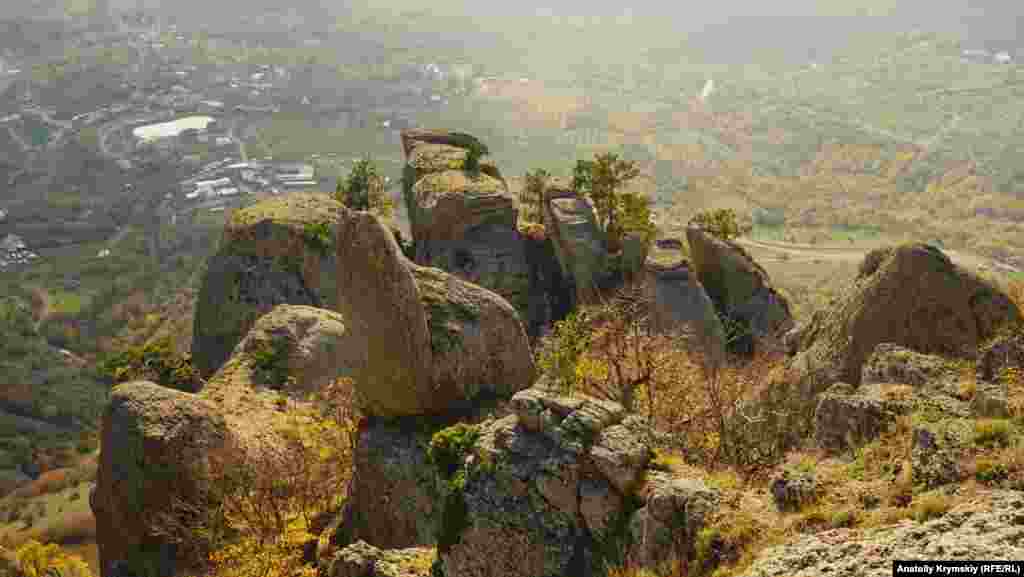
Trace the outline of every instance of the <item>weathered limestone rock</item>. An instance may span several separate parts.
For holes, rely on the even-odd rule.
[[[230,379],[296,393],[310,393],[320,390],[338,377],[351,375],[351,368],[356,360],[349,358],[352,340],[356,338],[345,326],[343,318],[336,312],[303,305],[278,305],[268,313],[259,318],[236,348],[231,358],[214,377],[219,381]],[[266,354],[280,349],[280,371],[288,377],[287,381],[276,381],[274,371],[267,371],[253,365],[253,355]]]
[[[698,280],[684,260],[674,265],[665,266],[649,262],[646,267],[645,294],[652,304],[651,319],[655,330],[665,333],[689,330],[695,336],[705,352],[711,359],[723,359],[725,350],[725,332],[711,300]]]
[[[216,405],[196,395],[162,387],[150,382],[138,381],[120,384],[112,390],[110,403],[103,418],[102,441],[96,484],[90,495],[90,504],[96,518],[97,537],[102,575],[108,576],[116,563],[136,554],[144,555],[159,565],[162,574],[172,574],[179,566],[176,559],[167,553],[166,544],[153,533],[160,514],[168,512],[174,499],[188,500],[201,493],[209,479],[203,476],[203,463],[215,452],[232,446],[227,423]]]
[[[646,469],[652,456],[643,421],[637,417],[627,417],[620,405],[590,398],[567,398],[547,389],[533,388],[516,393],[509,406],[512,415],[481,424],[479,437],[463,459],[463,467],[447,480],[445,506],[439,544],[439,565],[444,575],[511,577],[522,576],[595,575],[607,546],[625,546],[638,558],[654,561],[667,558],[678,543],[691,546],[707,514],[717,506],[717,495],[702,484]]]
[[[607,240],[597,221],[592,204],[572,191],[563,179],[553,178],[545,195],[545,222],[555,247],[557,257],[564,274],[573,277],[579,299],[585,302],[592,298],[596,290],[606,282],[604,278],[609,270]]]
[[[359,432],[353,459],[353,475],[340,525],[330,539],[332,547],[342,547],[357,540],[363,540],[378,548],[389,549],[430,545],[436,542],[435,532],[440,510],[440,488],[427,454],[433,430],[375,420],[371,423],[364,423]]]
[[[891,577],[893,559],[947,559],[966,560],[989,559],[1024,559],[1024,520],[1020,513],[1024,505],[1024,497],[1016,491],[998,491],[957,506],[940,518],[921,523],[908,520],[895,525],[868,529],[837,529],[801,536],[792,542],[762,551],[750,568],[743,572],[744,577],[816,577],[822,575],[854,575],[866,577]]]
[[[655,567],[673,557],[686,558],[691,554],[698,535],[708,518],[719,506],[719,494],[700,480],[678,478],[661,472],[648,471],[646,482],[636,497],[644,504],[630,516],[628,529],[631,540],[628,549],[628,556],[644,566]]]
[[[324,194],[294,193],[260,202],[234,213],[226,226],[220,249],[208,262],[196,302],[191,352],[194,364],[203,376],[207,377],[217,370],[256,320],[279,303],[330,307],[334,300],[334,252],[329,246],[333,241],[341,204]]]
[[[364,410],[373,415],[392,416],[442,413],[458,402],[467,401],[478,395],[503,396],[528,386],[534,376],[528,341],[516,311],[501,297],[440,270],[415,265],[405,258],[390,232],[372,214],[345,210],[341,219],[338,242],[339,282],[338,306],[359,339],[352,347],[352,358],[358,359],[353,371]]]
[[[771,286],[767,272],[759,265],[739,245],[716,238],[700,228],[692,226],[686,230],[694,269],[698,278],[717,309],[745,329],[749,329],[751,335],[755,340],[780,339],[784,333],[793,327],[793,321],[788,301]]]
[[[526,261],[529,269],[529,278],[528,301],[526,314],[527,332],[531,338],[539,338],[546,327],[551,327],[553,323],[566,317],[573,310],[576,292],[572,277],[563,273],[557,258],[554,245],[542,226],[538,226],[535,234],[523,234]]]
[[[158,530],[166,519],[178,519],[183,510],[175,507],[175,501],[207,511],[216,511],[214,497],[205,490],[219,466],[231,466],[235,459],[258,458],[283,450],[281,431],[287,426],[287,396],[314,391],[346,371],[345,341],[349,336],[337,313],[312,307],[280,305],[256,321],[249,333],[236,347],[231,357],[198,394],[181,392],[148,382],[125,383],[115,387],[103,420],[99,472],[90,503],[96,518],[102,573],[106,577],[123,570],[126,574],[140,574],[144,563],[155,563],[169,574],[197,560],[184,558]],[[190,518],[183,527],[191,533],[204,527],[205,520]],[[268,356],[266,345],[274,345]]]
[[[959,377],[949,360],[937,355],[921,353],[893,343],[879,343],[863,365],[861,383],[895,383],[909,385],[915,388],[922,388],[926,387],[934,389],[946,388]]]
[[[993,382],[1003,382],[1007,370],[1016,370],[1024,377],[1024,325],[1014,327],[1007,327],[1006,331],[992,339],[983,346],[979,352],[977,367],[977,377],[983,380]]]
[[[505,181],[491,161],[485,157],[480,160],[480,171],[471,172],[464,169],[469,145],[481,143],[469,135],[436,131],[410,130],[402,134],[406,163],[404,176],[405,198],[416,248],[416,264],[439,268],[500,294],[508,300],[525,316],[528,307],[529,275],[522,238],[517,229],[518,209]]]
[[[819,396],[815,413],[815,426],[814,435],[816,444],[823,448],[834,451],[842,451],[869,443],[891,427],[900,415],[909,414],[913,408],[913,403],[909,399],[885,398],[883,387],[867,385],[859,388],[843,383],[837,383]]]
[[[379,549],[370,545],[363,541],[358,541],[337,552],[327,567],[326,576],[331,577],[430,577],[430,562],[434,556],[434,550],[430,548]]]
[[[939,250],[928,245],[910,244],[892,249],[885,258],[865,269],[866,274],[833,308],[816,316],[803,334],[803,350],[793,358],[791,365],[799,374],[800,386],[805,396],[813,396],[834,382],[860,383],[863,364],[879,342],[895,343],[920,352],[950,357],[975,358],[979,344],[992,336],[1000,325],[1020,318],[1020,312],[1008,297],[983,281],[956,266]]]

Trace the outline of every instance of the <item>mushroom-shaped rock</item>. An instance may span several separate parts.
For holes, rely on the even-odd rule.
[[[344,211],[338,237],[339,286],[338,307],[359,338],[352,346],[353,374],[364,411],[377,416],[394,416],[442,413],[479,395],[506,396],[530,385],[534,371],[527,338],[516,311],[502,297],[436,269],[416,266],[405,258],[390,232],[371,213]]]
[[[834,382],[861,383],[863,364],[879,343],[894,343],[920,352],[950,357],[973,358],[977,355],[979,344],[992,337],[1003,323],[1019,321],[1021,312],[1008,297],[987,282],[953,264],[938,248],[921,244],[909,244],[878,253],[887,256],[865,268],[865,274],[833,307],[814,317],[802,334],[802,350],[791,362],[805,396],[818,394]]]
[[[691,226],[687,228],[687,238],[696,275],[720,312],[749,329],[752,338],[780,337],[794,326],[788,301],[771,286],[768,274],[752,257],[737,244],[717,238],[699,227]]]
[[[545,221],[563,272],[574,279],[580,300],[588,301],[597,289],[605,283],[609,256],[606,236],[598,224],[593,206],[589,200],[572,191],[564,179],[555,178],[550,181],[545,196]]]
[[[225,228],[224,238],[217,253],[208,261],[196,301],[192,349],[194,363],[205,378],[220,367],[257,318],[279,304],[329,306],[334,300],[334,237],[341,204],[324,194],[295,193],[260,202],[233,213]]]

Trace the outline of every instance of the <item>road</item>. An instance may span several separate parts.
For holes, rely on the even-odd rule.
[[[869,250],[862,247],[827,246],[769,241],[762,241],[741,237],[736,242],[745,248],[766,251],[778,254],[785,254],[788,260],[808,262],[819,261],[842,262],[861,262]],[[965,268],[979,270],[997,270],[1005,272],[1022,272],[1018,268],[983,256],[947,249],[941,249],[955,264]]]

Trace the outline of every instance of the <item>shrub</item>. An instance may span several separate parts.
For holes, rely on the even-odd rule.
[[[914,507],[914,518],[919,522],[924,522],[941,517],[947,513],[952,505],[950,499],[942,495],[934,494],[928,496],[922,497]]]
[[[744,233],[749,232],[747,228],[740,226],[735,211],[731,209],[717,209],[719,210],[701,212],[695,215],[689,222],[690,225],[698,226],[710,234],[723,240],[730,241]]]
[[[432,437],[428,451],[428,457],[444,478],[451,478],[461,465],[466,455],[472,448],[479,437],[479,428],[463,423],[459,423],[435,433]]]
[[[106,357],[99,364],[99,374],[111,384],[134,380],[150,380],[167,387],[187,392],[196,392],[202,388],[203,382],[198,371],[193,365],[189,354],[178,354],[175,349],[172,337],[167,336],[162,338],[153,340],[141,346],[127,348]]]
[[[993,448],[998,447],[1006,447],[1010,444],[1013,431],[1012,423],[1008,420],[1000,419],[982,419],[977,421],[976,420],[973,438],[974,443],[981,447]]]
[[[343,204],[354,210],[367,211],[374,211],[383,216],[387,217],[391,215],[393,210],[393,204],[387,196],[384,177],[380,173],[375,161],[370,158],[365,158],[356,162],[351,172],[344,182],[338,181],[334,197]]]
[[[18,570],[26,577],[48,577],[52,575],[58,575],[62,577],[92,577],[87,564],[80,557],[68,555],[56,544],[42,544],[37,541],[32,540],[18,548],[15,554]]]
[[[273,388],[283,388],[287,383],[289,378],[289,343],[287,337],[275,334],[269,342],[261,343],[256,349],[251,352],[252,366],[258,379],[265,384]]]
[[[465,170],[472,174],[478,174],[480,171],[480,159],[485,155],[489,153],[488,149],[485,145],[475,140],[469,142],[466,148],[467,154],[464,165]]]
[[[333,245],[333,241],[332,237],[330,224],[325,222],[320,222],[316,223],[306,223],[303,232],[303,236],[306,244],[324,256],[328,256]]]
[[[975,467],[975,478],[978,482],[989,485],[1001,483],[1009,478],[1009,469],[1006,464],[990,459],[977,459]]]

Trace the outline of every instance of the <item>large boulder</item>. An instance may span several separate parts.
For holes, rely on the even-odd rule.
[[[866,529],[835,529],[811,535],[803,535],[786,544],[767,549],[758,554],[752,565],[741,574],[746,577],[814,577],[822,575],[855,575],[867,577],[888,577],[893,575],[893,559],[944,559],[966,561],[982,559],[1024,559],[1023,528],[1020,512],[1024,506],[1024,497],[1016,491],[1001,491],[981,496],[955,507],[942,517],[924,522],[905,521],[895,525]]]
[[[957,358],[975,359],[980,344],[995,335],[1001,325],[1021,318],[1021,313],[1009,298],[990,284],[955,265],[938,248],[921,244],[909,244],[870,255],[856,284],[833,307],[816,315],[800,335],[801,349],[791,363],[805,397],[816,395],[835,382],[860,384],[864,362],[879,343],[895,343],[919,352]]]
[[[283,449],[281,432],[287,425],[287,414],[281,410],[287,397],[303,395],[346,373],[345,341],[348,335],[338,313],[310,307],[281,305],[259,319],[216,374],[198,394],[177,391],[149,382],[123,383],[114,388],[103,422],[97,483],[90,500],[96,518],[102,575],[112,577],[118,564],[128,567],[130,573],[140,574],[146,564],[156,563],[162,574],[174,574],[174,569],[201,562],[175,547],[174,536],[195,542],[194,535],[215,521],[216,504],[207,488],[217,469],[235,459],[259,459],[267,450]],[[194,517],[195,510],[211,516]]]
[[[606,236],[599,226],[593,205],[589,200],[572,191],[568,183],[562,178],[552,178],[545,194],[545,223],[555,248],[555,252],[564,274],[573,278],[581,301],[591,300],[596,292],[606,281],[609,269],[609,250]]]
[[[363,410],[377,416],[439,414],[451,409],[454,404],[480,396],[508,396],[532,383],[534,371],[528,340],[517,312],[505,299],[483,288],[459,279],[441,270],[416,265],[405,258],[391,233],[370,213],[343,210],[337,241],[339,310],[358,336],[352,344],[353,372]]]
[[[771,284],[767,272],[745,251],[737,244],[717,238],[699,227],[691,226],[686,229],[693,267],[699,280],[718,310],[756,341],[765,339],[776,340],[793,327],[793,321],[788,301]]]
[[[518,208],[505,180],[489,158],[482,157],[478,171],[467,171],[465,165],[469,146],[482,144],[470,135],[439,131],[409,130],[402,133],[406,162],[403,179],[404,192],[416,253],[416,264],[437,267],[494,291],[506,298],[524,315],[527,309],[528,273],[522,240],[516,228]]]
[[[294,193],[260,202],[233,213],[226,226],[220,248],[207,264],[195,304],[192,350],[193,362],[203,376],[207,377],[217,370],[257,319],[278,304],[291,304],[330,307],[335,300],[333,239],[341,205],[325,194]]]
[[[150,382],[140,381],[121,384],[112,390],[110,402],[103,417],[102,440],[96,484],[90,495],[90,504],[96,519],[97,541],[102,575],[109,577],[118,562],[155,562],[161,575],[172,575],[181,568],[170,543],[158,536],[165,521],[160,517],[169,513],[177,500],[196,500],[210,479],[204,475],[202,465],[210,455],[231,445],[228,423],[215,404],[199,396],[163,387]]]
[[[657,331],[665,333],[672,333],[676,331],[687,331],[692,333],[710,359],[722,359],[725,351],[725,332],[711,300],[685,260],[675,264],[665,265],[654,263],[647,263],[645,277],[645,294],[651,304],[651,320],[653,328]]]

